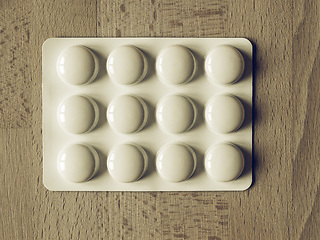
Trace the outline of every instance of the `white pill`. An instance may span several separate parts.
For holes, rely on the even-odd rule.
[[[215,83],[224,84],[229,84],[234,83],[239,80],[242,75],[244,70],[245,64],[242,54],[235,48],[231,46],[227,45],[223,45],[213,49],[207,56],[205,62],[205,69],[206,73],[210,80]]]
[[[192,128],[196,119],[196,108],[193,102],[189,97],[178,95],[170,95],[164,97],[159,101],[156,112],[156,117],[159,124],[163,131],[170,133],[180,133],[188,131]]]
[[[205,105],[205,117],[207,125],[211,131],[221,133],[229,133],[237,130],[242,124],[244,119],[245,113],[244,108],[241,102],[235,97],[231,95],[220,95],[211,98]]]
[[[107,110],[107,118],[110,125],[114,131],[125,134],[132,133],[139,131],[144,127],[147,121],[148,117],[148,112],[147,107],[145,103],[141,98],[131,95],[121,95],[112,100]]]
[[[120,144],[112,148],[109,154],[107,161],[107,167],[111,175],[116,181],[123,182],[128,183],[126,182],[131,182],[139,180],[142,177],[146,170],[148,165],[148,159],[147,155],[145,151],[141,146],[130,144]]]
[[[99,169],[100,162],[98,153],[96,151],[92,146],[79,144],[75,144],[69,146],[61,151],[58,157],[57,166],[59,172],[64,179],[70,182],[78,183],[87,181],[91,179],[95,175]]]
[[[72,85],[84,85],[89,83],[93,81],[96,77],[98,73],[99,69],[99,65],[98,60],[95,54],[88,48],[84,46],[75,46],[68,48],[62,52],[58,59],[57,64],[57,71],[60,78],[65,82]]]
[[[196,154],[190,146],[183,144],[167,144],[160,149],[157,154],[156,163],[157,170],[161,177],[168,181],[173,182],[179,182],[184,181],[191,177],[195,170],[196,166]]]
[[[156,64],[156,69],[159,77],[164,83],[171,84],[183,84],[189,82],[193,77],[196,71],[196,61],[194,56],[191,51],[187,48],[179,45],[174,45],[168,47],[161,51],[157,59]]]
[[[224,182],[231,181],[239,177],[243,170],[244,166],[244,157],[240,149],[233,144],[225,143],[222,143],[211,146],[207,151],[205,155],[205,168],[207,172],[213,179],[217,181]]]
[[[109,75],[113,81],[119,84],[126,85],[130,85],[141,82],[145,76],[148,70],[146,57],[144,55],[139,49],[133,46],[129,45],[127,46],[123,46],[119,47],[112,51],[108,58],[106,65],[107,69]]]
[[[79,134],[86,133],[92,131],[95,127],[99,119],[99,110],[97,105],[95,101],[88,97],[77,95],[68,98],[62,101],[58,108],[58,121],[61,127],[67,132],[75,134]]]

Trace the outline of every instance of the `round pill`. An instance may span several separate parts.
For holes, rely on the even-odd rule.
[[[124,85],[129,85],[133,84],[138,83],[144,78],[148,70],[146,57],[144,55],[139,49],[133,46],[127,45],[129,46],[123,46],[119,47],[112,51],[108,58],[106,65],[109,75],[114,82]]]
[[[191,51],[187,48],[183,46],[178,45],[174,45],[168,47],[161,51],[157,59],[156,64],[156,68],[158,75],[163,82],[169,84],[181,84],[186,83],[190,81],[194,75],[196,70],[196,61],[194,56]]]
[[[98,60],[95,54],[88,48],[84,46],[73,46],[68,48],[62,52],[58,59],[57,64],[57,71],[60,78],[65,82],[72,85],[82,85],[87,84],[93,81],[96,77],[98,73],[99,69],[99,65]]]
[[[144,127],[146,123],[148,118],[148,114],[147,107],[145,103],[141,98],[131,95],[122,95],[115,98],[110,104],[107,110],[107,118],[110,125],[114,130],[120,133],[126,134],[135,132],[139,131]]]
[[[235,48],[231,46],[227,45],[223,45],[213,49],[208,55],[205,60],[205,69],[206,73],[210,80],[211,80],[215,83],[224,84],[228,84],[236,82],[240,78],[243,73],[245,64],[242,54]]]
[[[211,177],[217,181],[224,182],[231,181],[239,177],[243,170],[244,166],[244,157],[240,149],[233,144],[225,143],[222,143],[211,146],[207,151],[205,155],[205,168],[207,172]]]
[[[73,144],[62,150],[59,155],[57,163],[58,170],[62,177],[67,181],[77,183],[87,181],[91,179],[95,175],[99,169],[99,156],[95,149],[92,146],[80,144]]]
[[[241,102],[236,97],[229,95],[220,95],[212,98],[206,103],[205,108],[205,117],[207,125],[211,131],[222,133],[229,133],[237,130],[242,124],[244,119],[245,113],[244,108]]]
[[[70,133],[76,134],[80,134],[92,131],[95,127],[99,119],[99,113],[98,106],[94,100],[88,97],[77,95],[68,98],[62,101],[58,108],[58,121],[61,127],[66,131]]]
[[[180,133],[185,132],[191,129],[196,119],[196,108],[193,102],[189,97],[178,95],[169,95],[171,96],[166,96],[161,99],[158,104],[156,112],[156,117],[159,124],[162,129],[167,132],[172,133]]]
[[[107,161],[107,166],[110,173],[113,178],[117,181],[126,183],[136,181],[142,177],[147,168],[148,162],[148,158],[145,150],[141,147],[137,145],[129,144],[120,144],[112,148],[109,154]]]
[[[195,170],[196,166],[196,154],[190,146],[182,144],[167,144],[160,149],[157,154],[156,163],[157,170],[162,178],[166,179],[167,181],[174,182],[179,182],[184,181],[191,177]]]

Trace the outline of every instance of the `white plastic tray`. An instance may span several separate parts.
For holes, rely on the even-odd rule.
[[[252,45],[247,39],[239,38],[54,38],[46,40],[43,46],[43,57],[42,62],[43,80],[43,182],[47,189],[55,191],[239,191],[247,189],[252,184]],[[56,63],[59,56],[66,48],[82,44],[94,52],[98,58],[99,64],[99,71],[95,80],[89,84],[81,86],[72,86],[67,84],[60,79],[57,73]],[[98,173],[88,181],[80,183],[71,183],[62,178],[57,167],[57,161],[60,151],[67,146],[76,143],[83,143],[93,146],[98,152],[100,160],[100,165]],[[90,97],[97,102],[100,115],[98,124],[92,132],[81,134],[71,134],[64,131],[59,125],[57,115],[57,109],[62,100],[73,95],[84,95]],[[164,132],[159,127],[155,117],[157,104],[161,98],[171,94],[181,94],[190,97],[194,102],[198,112],[195,124],[190,131],[179,134],[169,134]],[[126,94],[132,94],[141,98],[146,102],[149,113],[149,118],[145,127],[140,132],[129,134],[119,134],[113,130],[107,120],[106,113],[108,106],[114,97]],[[106,69],[106,62],[112,50],[124,45],[133,45],[139,49],[145,54],[149,68],[145,78],[138,84],[127,86],[121,86],[111,81]],[[181,45],[188,48],[194,54],[197,64],[197,71],[190,82],[182,85],[170,86],[159,80],[155,66],[160,50],[172,45]],[[204,105],[212,97],[221,94],[231,94],[237,97],[243,104],[245,111],[245,118],[241,127],[235,132],[224,134],[218,134],[209,130],[205,123],[204,116]],[[113,146],[129,142],[139,145],[145,149],[148,156],[148,168],[142,177],[137,181],[126,183],[118,182],[112,178],[106,164],[108,155]],[[156,154],[163,145],[175,142],[185,143],[193,148],[197,156],[195,172],[189,179],[181,182],[170,182],[163,179],[156,170]],[[245,158],[245,166],[243,172],[237,179],[227,182],[219,182],[209,177],[205,169],[204,160],[204,154],[209,147],[219,142],[231,142],[240,148]],[[215,84],[209,81],[205,73],[204,62],[206,57],[211,50],[222,45],[231,45],[240,51],[245,60],[245,70],[240,79],[236,83],[227,85]]]

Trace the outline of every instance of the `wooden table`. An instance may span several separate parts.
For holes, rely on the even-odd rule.
[[[320,29],[319,20],[320,2],[315,0],[303,1],[230,1],[224,0],[202,1],[198,0],[178,1],[161,0],[121,1],[90,1],[0,0],[0,7],[0,157],[0,175],[1,179],[0,198],[0,239],[14,239],[244,239],[252,240],[261,239],[320,239],[320,159],[319,145],[320,129],[318,125],[320,105]],[[115,192],[49,192],[42,183],[41,76],[41,45],[48,37],[245,37],[251,40],[255,45],[254,72],[254,183],[250,189],[244,192],[151,192],[147,193]]]

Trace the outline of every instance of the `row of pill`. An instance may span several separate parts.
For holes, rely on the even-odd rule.
[[[85,46],[74,46],[65,49],[59,57],[57,63],[57,72],[61,79],[67,83],[73,85],[84,85],[93,81],[96,77],[99,71],[99,60],[95,53]],[[117,84],[129,86],[141,82],[145,77],[148,71],[148,62],[144,53],[136,47],[131,45],[124,45],[113,50],[108,57],[106,65],[106,69],[111,79]],[[155,69],[160,80],[171,86],[183,84],[190,82],[194,76],[197,69],[197,61],[192,52],[186,47],[179,45],[172,45],[162,50],[157,57]],[[221,45],[211,50],[205,58],[204,68],[207,75],[212,82],[222,84],[229,84],[234,83],[239,80],[243,73],[245,64],[242,54],[235,48],[229,45]]]
[[[114,146],[110,151],[107,160],[107,168],[112,178],[118,182],[129,183],[137,181],[143,177],[151,160],[143,147],[132,143],[125,143]],[[94,177],[99,170],[100,166],[100,158],[98,153],[92,146],[85,144],[74,144],[67,147],[61,151],[58,158],[57,165],[59,172],[64,179],[70,182],[79,183],[88,181]],[[156,169],[161,178],[169,182],[180,182],[188,180],[193,174],[197,166],[197,156],[194,150],[189,145],[182,143],[171,143],[165,145],[158,150],[156,157]],[[231,181],[239,177],[244,168],[245,163],[243,153],[238,147],[231,143],[220,143],[210,146],[205,154],[204,161],[205,170],[210,177],[215,181],[224,182]]]
[[[149,114],[147,105],[143,99],[134,95],[119,95],[112,100],[107,108],[106,117],[111,128],[118,133],[127,134],[138,132],[144,128],[148,120]],[[193,126],[198,116],[196,106],[190,97],[183,95],[166,95],[158,103],[156,109],[156,120],[161,130],[167,133],[177,134],[189,131]],[[79,95],[74,95],[62,101],[58,108],[58,121],[61,127],[69,133],[78,134],[86,133],[92,131],[95,127],[99,118],[99,109],[97,103],[90,97]],[[236,97],[232,95],[216,95],[209,99],[204,107],[204,116],[206,125],[211,131],[221,133],[228,133],[236,131],[242,125],[245,115],[245,110],[240,100]]]

